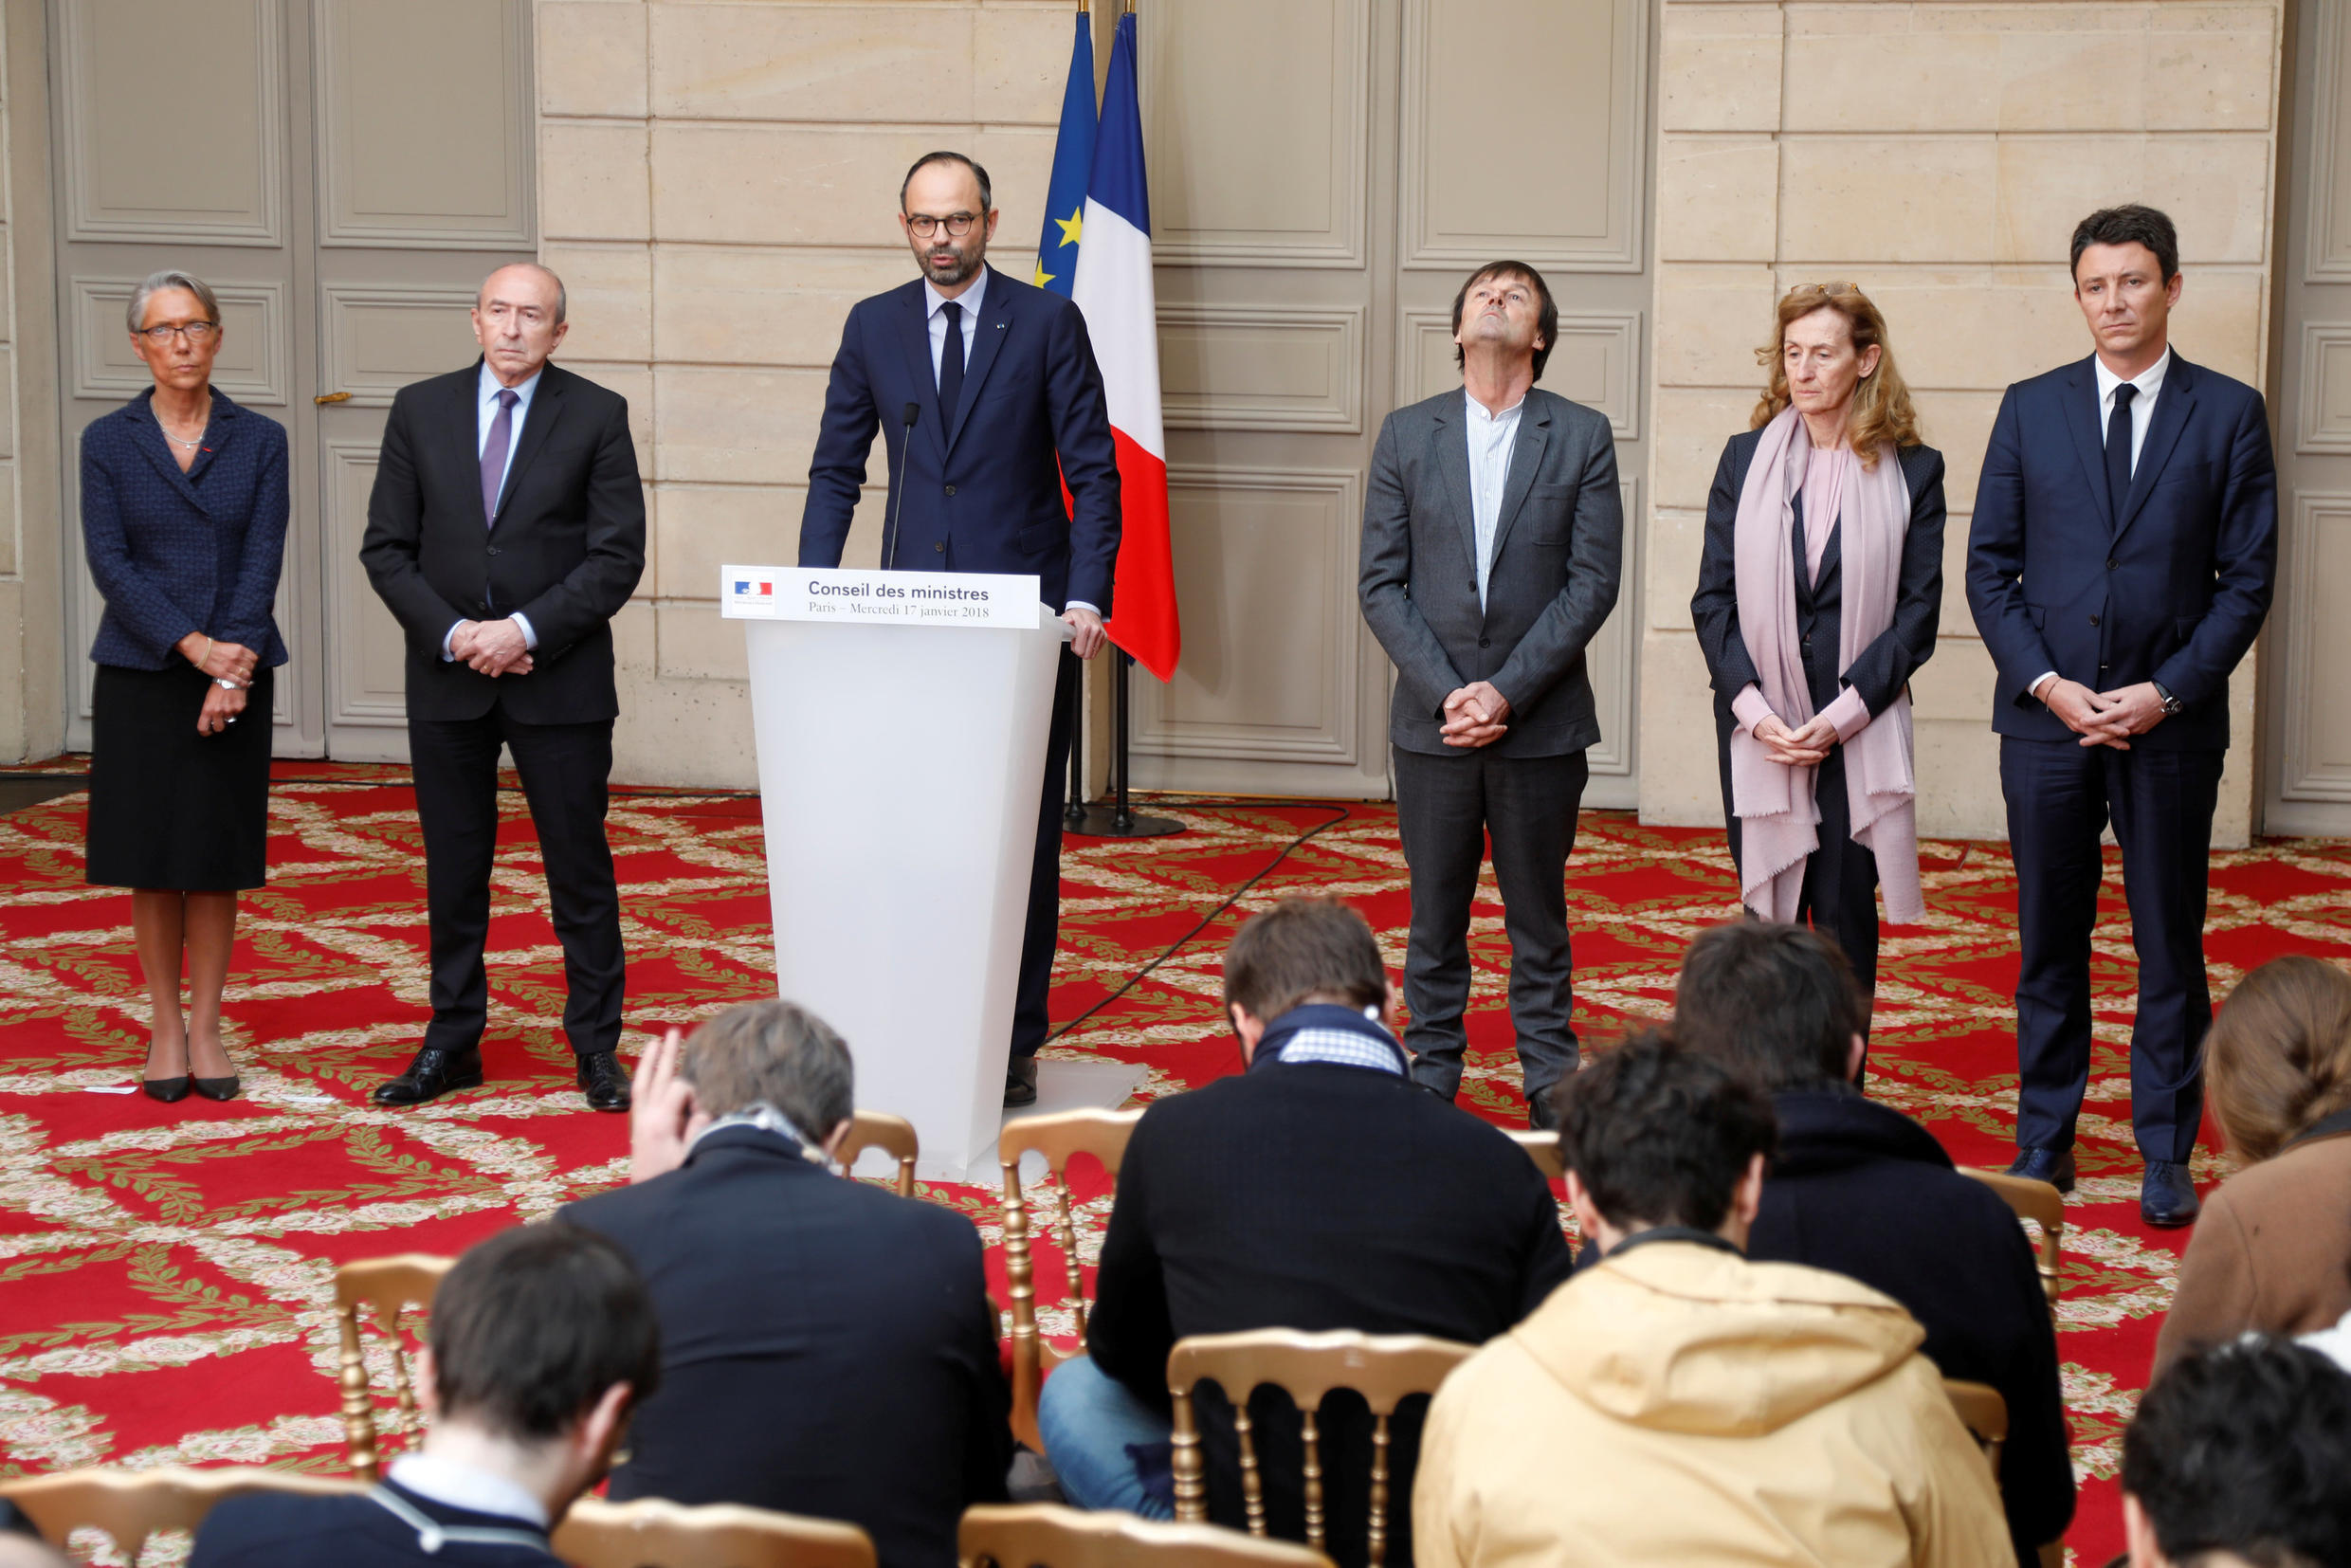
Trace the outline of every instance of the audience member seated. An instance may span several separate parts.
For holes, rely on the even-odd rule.
[[[2171,1310],[2159,1332],[2154,1376],[2193,1348],[2225,1342],[2251,1329],[2292,1335],[2331,1328],[2351,1307],[2351,976],[2315,957],[2296,955],[2272,959],[2247,975],[2227,998],[2205,1040],[2206,1065],[2214,1119],[2242,1167],[2211,1196],[2184,1251]]]
[[[2128,1568],[2332,1568],[2351,1562],[2351,1380],[2317,1351],[2269,1336],[2251,1335],[2218,1348],[2189,1352],[2160,1376],[2142,1397],[2123,1440],[2121,1475],[2127,1554]]]
[[[1772,1106],[1759,1088],[1717,1061],[1651,1034],[1598,1057],[1555,1089],[1569,1200],[1603,1258],[1451,1375],[1431,1403],[1413,1504],[1419,1568],[1565,1568],[1569,1565],[1718,1563],[2001,1568],[2014,1555],[1990,1468],[1953,1411],[1934,1364],[1918,1353],[1923,1331],[1895,1301],[1844,1275],[1793,1264],[1749,1262],[1740,1251],[1759,1206],[1775,1136]]]
[[[1428,1335],[1477,1344],[1521,1321],[1565,1277],[1571,1262],[1549,1185],[1501,1131],[1412,1083],[1406,1054],[1381,1021],[1389,988],[1376,941],[1360,916],[1334,900],[1287,899],[1244,924],[1226,956],[1223,988],[1245,1071],[1151,1104],[1128,1142],[1103,1244],[1085,1357],[1061,1364],[1044,1385],[1039,1424],[1065,1492],[1075,1504],[1169,1516],[1167,1356],[1179,1337],[1275,1327]],[[1360,1397],[1340,1392],[1326,1404],[1321,1426],[1330,1554],[1343,1565],[1366,1560],[1371,1422]],[[1250,1401],[1272,1532],[1303,1537],[1300,1422],[1286,1395],[1267,1388]],[[1230,1407],[1216,1390],[1197,1395],[1212,1519],[1233,1526],[1245,1523]],[[1394,1422],[1390,1563],[1409,1558],[1409,1486],[1424,1401],[1412,1399]]]
[[[979,1235],[961,1213],[833,1175],[828,1162],[848,1132],[854,1112],[853,1067],[847,1046],[825,1023],[788,1002],[766,1001],[731,1008],[681,1043],[674,1030],[641,1061],[633,1094],[631,1185],[574,1203],[565,1217],[617,1241],[645,1274],[663,1330],[664,1390],[638,1413],[629,1459],[612,1476],[611,1498],[662,1497],[685,1504],[734,1503],[849,1522],[866,1529],[885,1568],[951,1568],[959,1515],[969,1503],[1004,1501],[1012,1446],[994,1311],[986,1294]]]
[[[1673,1038],[1758,1083],[1772,1096],[1779,1141],[1745,1248],[1752,1260],[1803,1264],[1850,1276],[1899,1301],[1926,1331],[1922,1350],[1945,1377],[1984,1382],[2003,1395],[2011,1424],[2000,1470],[2003,1503],[2019,1563],[2033,1568],[2040,1544],[2061,1539],[2073,1515],[2075,1492],[2052,1321],[2030,1242],[2010,1208],[1986,1186],[1960,1175],[1926,1128],[1854,1088],[1868,1012],[1836,943],[1802,927],[1749,920],[1706,930],[1686,951],[1677,986]]]
[[[250,1494],[219,1504],[197,1534],[189,1568],[383,1568],[429,1562],[447,1568],[520,1568],[556,1563],[547,1534],[578,1495],[604,1478],[636,1405],[659,1387],[661,1354],[654,1311],[642,1281],[622,1251],[601,1236],[557,1222],[509,1229],[469,1249],[440,1285],[415,1376],[430,1421],[419,1451],[394,1459],[382,1485],[348,1498]]]

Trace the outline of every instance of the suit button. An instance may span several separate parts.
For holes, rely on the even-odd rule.
[[[934,547],[935,552],[943,554],[944,548],[943,540],[940,542],[935,542]]]
[[[2097,627],[2100,623],[2100,618],[2097,614],[2093,613],[2088,616],[2088,624],[2092,627]]]
[[[501,554],[501,547],[491,546],[487,550],[487,554],[491,556],[496,556]]]
[[[949,497],[953,497],[957,493],[955,484],[948,484],[944,486],[944,494]]]
[[[1490,640],[1485,638],[1481,638],[1478,645],[1482,649],[1490,647]]]
[[[2112,571],[2118,570],[2118,562],[2110,557],[2105,563],[2105,570]]]

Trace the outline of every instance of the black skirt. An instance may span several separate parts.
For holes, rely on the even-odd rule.
[[[85,877],[88,884],[181,891],[234,891],[264,886],[272,718],[272,670],[256,670],[241,720],[218,735],[201,735],[196,725],[211,680],[191,665],[176,661],[158,672],[100,665],[95,681]]]

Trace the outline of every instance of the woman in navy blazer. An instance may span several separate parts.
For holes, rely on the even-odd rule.
[[[217,299],[203,282],[180,271],[153,274],[134,291],[127,313],[133,349],[149,367],[155,386],[86,428],[82,437],[81,510],[89,572],[106,605],[97,636],[86,880],[132,888],[135,943],[153,1008],[143,1087],[152,1098],[172,1103],[193,1089],[217,1102],[235,1097],[239,1083],[221,1041],[221,1003],[233,940],[238,891],[264,884],[273,670],[289,657],[272,617],[288,515],[288,447],[284,428],[210,390],[210,375],[222,337]],[[191,1006],[183,1019],[178,985],[184,960]]]

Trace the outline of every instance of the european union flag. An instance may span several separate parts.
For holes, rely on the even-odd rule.
[[[1081,1],[1075,20],[1075,34],[1033,283],[1067,298],[1074,283],[1084,209],[1094,154],[1098,119],[1095,94],[1091,27],[1085,5]]]

